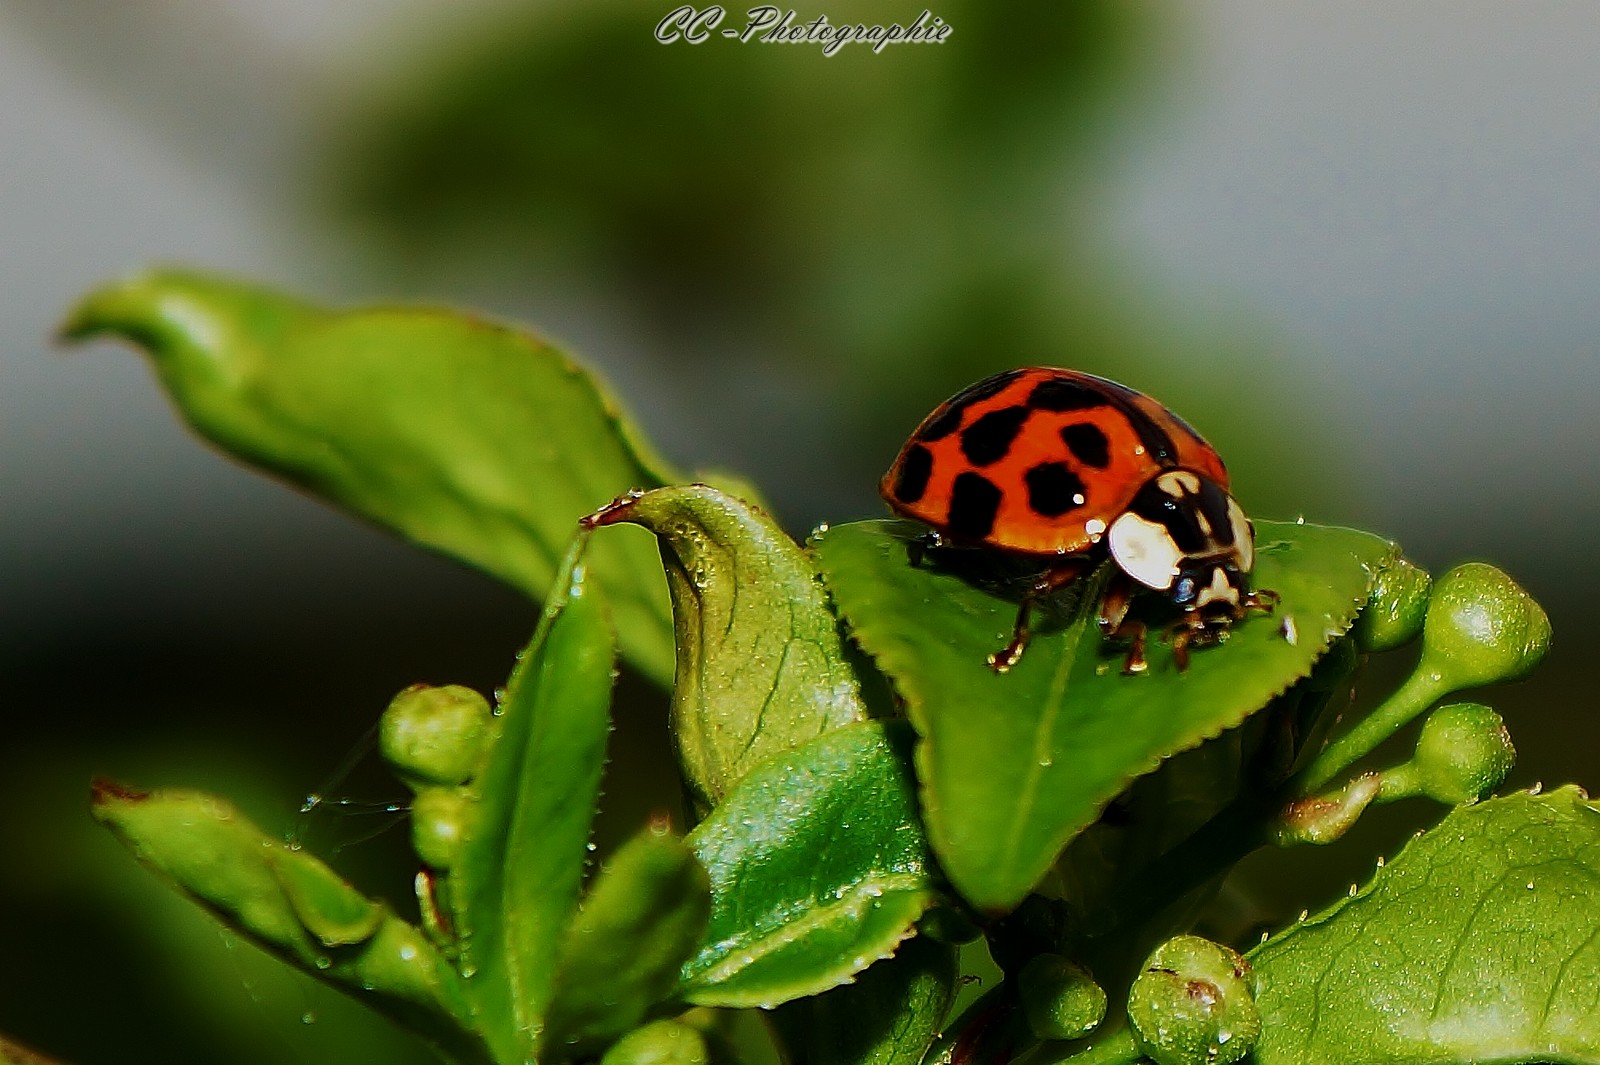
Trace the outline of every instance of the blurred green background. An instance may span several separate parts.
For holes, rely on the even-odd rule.
[[[0,633],[0,1031],[72,1062],[392,1062],[429,1060],[416,1046],[221,932],[134,865],[84,812],[91,773],[225,791],[267,826],[293,830],[300,797],[323,782],[397,689],[417,680],[494,688],[532,627],[533,608],[478,575],[399,545],[210,454],[184,434],[138,360],[107,350],[51,355],[47,336],[67,304],[87,286],[159,258],[238,272],[331,300],[420,299],[479,307],[534,324],[604,373],[663,449],[687,466],[732,468],[760,482],[791,530],[881,513],[874,484],[907,431],[938,401],[987,372],[1033,362],[1111,375],[1166,400],[1219,446],[1252,513],[1355,525],[1392,535],[1425,567],[1488,557],[1520,578],[1551,610],[1557,650],[1534,682],[1488,696],[1506,715],[1523,755],[1514,783],[1600,780],[1592,697],[1580,671],[1600,574],[1590,551],[1600,507],[1595,425],[1600,411],[1600,118],[1600,11],[1585,3],[1451,5],[1079,2],[1014,12],[968,0],[933,7],[954,29],[946,44],[823,55],[812,45],[658,44],[650,32],[672,3],[320,0],[0,0]],[[1404,838],[1421,811],[1401,811],[1336,850],[1252,863],[1241,885],[1265,898],[1267,919],[1322,901]],[[659,702],[625,679],[605,839],[667,801]],[[365,885],[405,906],[404,838],[379,816],[348,812],[297,826]],[[921,5],[858,1],[798,13],[867,22],[914,20]],[[357,799],[399,796],[369,762],[337,791]]]

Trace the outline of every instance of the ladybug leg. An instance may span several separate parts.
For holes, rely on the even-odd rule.
[[[941,549],[945,546],[942,536],[936,531],[929,531],[908,543],[908,556],[910,563],[913,567],[920,567],[928,555]]]
[[[1071,558],[1053,565],[1038,576],[1021,600],[1011,639],[1005,647],[988,657],[987,664],[997,673],[1004,673],[1010,670],[1020,658],[1031,636],[1029,621],[1034,604],[1080,577],[1086,568],[1082,558]]]
[[[1269,615],[1273,613],[1281,600],[1279,593],[1269,589],[1260,589],[1248,592],[1241,598],[1239,613],[1241,617],[1249,610],[1256,610]]]
[[[1188,624],[1179,628],[1173,633],[1172,642],[1173,656],[1179,672],[1187,671],[1189,663],[1189,656],[1190,644],[1204,632],[1203,624],[1199,626]]]
[[[1145,672],[1149,665],[1145,656],[1147,628],[1142,622],[1128,620],[1127,615],[1131,601],[1133,586],[1127,576],[1119,571],[1113,575],[1101,600],[1098,622],[1103,638],[1109,640],[1130,640],[1131,644],[1124,661],[1123,674],[1131,675]]]

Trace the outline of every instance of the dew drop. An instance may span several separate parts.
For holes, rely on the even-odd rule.
[[[303,1025],[311,1025],[317,1023],[317,1017],[315,1012],[308,1010],[302,1014],[300,1020]]]
[[[1380,855],[1376,861],[1376,867],[1380,869],[1384,868],[1385,864],[1385,858]]]
[[[326,970],[331,968],[332,962],[331,958],[324,956],[319,956],[314,959],[314,966],[320,970]]]
[[[1303,922],[1307,920],[1309,916],[1309,912],[1308,909],[1303,909],[1299,914],[1297,918],[1297,922]]]
[[[1347,893],[1348,897],[1353,898],[1358,894],[1358,885],[1353,882],[1349,886]]]

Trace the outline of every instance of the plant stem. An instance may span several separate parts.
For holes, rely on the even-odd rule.
[[[1287,793],[1294,797],[1308,796],[1321,789],[1348,767],[1369,753],[1448,691],[1438,671],[1417,671],[1378,707],[1359,721],[1348,731],[1330,743],[1288,784]]]

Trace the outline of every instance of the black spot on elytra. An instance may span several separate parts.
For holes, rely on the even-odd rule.
[[[1075,380],[1063,378],[1050,378],[1035,386],[1028,399],[1028,404],[1037,409],[1059,412],[1087,409],[1107,405],[1107,398],[1100,390]]]
[[[1029,408],[1014,406],[988,412],[977,419],[961,433],[960,443],[963,455],[977,466],[989,465],[1005,456],[1030,413]]]
[[[911,444],[901,459],[892,488],[895,498],[902,503],[911,504],[921,499],[926,489],[933,466],[933,455],[927,448],[919,444]]]
[[[1002,497],[1001,489],[980,474],[965,470],[954,479],[947,518],[947,526],[953,535],[981,540],[991,533]]]
[[[968,407],[997,394],[1010,384],[1023,371],[1013,370],[997,374],[971,385],[945,403],[915,435],[916,439],[930,442],[944,438],[957,430]]]
[[[1103,431],[1096,425],[1088,423],[1078,423],[1064,426],[1060,432],[1061,438],[1072,454],[1081,464],[1097,469],[1105,469],[1109,464],[1109,442]]]
[[[1057,462],[1050,462],[1038,465],[1028,470],[1024,477],[1031,509],[1044,517],[1057,517],[1083,505],[1085,490],[1084,484],[1066,464]]]

